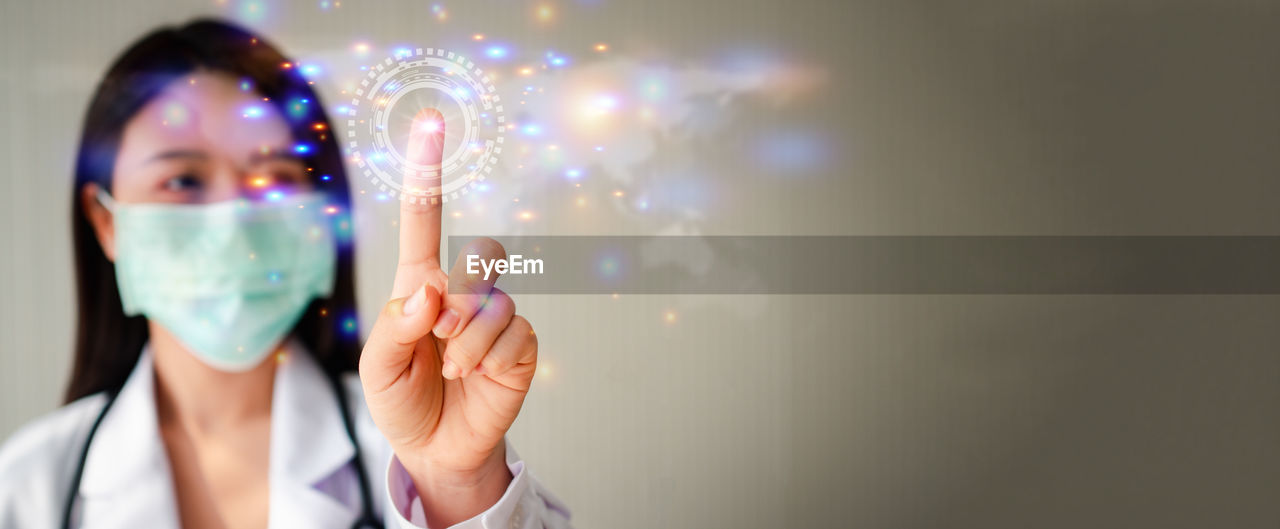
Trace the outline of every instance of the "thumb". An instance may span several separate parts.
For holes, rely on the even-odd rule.
[[[384,307],[370,333],[361,356],[359,369],[362,382],[367,391],[384,389],[394,383],[400,375],[404,373],[412,360],[417,343],[429,334],[440,309],[441,297],[438,291],[429,284],[424,284],[407,297],[390,300]]]

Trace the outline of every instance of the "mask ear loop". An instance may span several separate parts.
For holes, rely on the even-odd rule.
[[[104,188],[100,186],[96,186],[96,198],[98,202],[110,212],[115,213],[116,207],[116,202]]]

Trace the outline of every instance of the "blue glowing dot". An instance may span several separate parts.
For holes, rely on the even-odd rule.
[[[296,153],[301,154],[307,154],[312,151],[312,147],[308,144],[300,143],[295,145],[293,149]]]
[[[477,185],[476,190],[482,192],[486,192],[490,190],[491,188],[489,184],[487,183],[480,183],[482,184]]]
[[[282,200],[284,198],[284,194],[282,192],[277,190],[266,192],[265,197],[268,201],[272,201],[274,202]]]
[[[322,175],[321,178],[322,181],[329,181],[332,179],[331,175],[325,174],[327,175]]]
[[[548,51],[545,55],[548,64],[554,67],[558,67],[566,65],[568,62],[567,58],[552,51]]]
[[[408,57],[408,56],[412,55],[412,51],[409,48],[403,47],[397,48],[394,52],[394,56],[398,58]]]
[[[582,175],[582,171],[576,168],[572,168],[565,171],[565,176],[570,179],[573,180],[579,179]]]
[[[389,196],[384,193],[378,193],[375,198],[379,201],[384,201],[388,200]]]
[[[253,85],[249,80],[245,79],[240,81],[239,87],[241,91],[247,92],[251,90]]]
[[[464,87],[458,86],[460,87],[455,88],[454,93],[461,98],[465,99],[470,96],[470,92]]]
[[[321,74],[321,69],[317,65],[311,64],[306,64],[299,67],[298,71],[306,78],[313,78]]]
[[[243,117],[251,119],[256,119],[262,117],[265,113],[262,107],[258,105],[250,105],[245,108],[242,113]]]
[[[308,99],[293,99],[287,106],[287,111],[290,117],[296,119],[300,119],[306,116],[309,109],[308,105],[309,101]]]
[[[267,275],[268,281],[272,283],[279,283],[282,278],[282,274],[278,271],[270,271]]]
[[[527,136],[536,136],[541,135],[543,130],[541,126],[533,123],[529,123],[520,127],[520,132]]]
[[[350,113],[350,107],[345,105],[342,105],[335,108],[335,112],[339,114],[346,114]]]
[[[355,317],[350,315],[342,318],[342,329],[347,335],[355,334],[357,330],[357,321]]]
[[[594,149],[597,152],[602,152],[605,150],[604,146],[595,146]]]
[[[495,45],[488,47],[485,51],[485,55],[493,59],[502,59],[507,57],[509,53],[508,49],[503,46]]]

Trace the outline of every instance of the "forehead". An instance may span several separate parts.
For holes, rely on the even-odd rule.
[[[118,163],[123,166],[143,161],[156,153],[177,148],[203,151],[212,156],[242,160],[263,149],[287,148],[292,138],[287,123],[276,107],[251,90],[242,90],[239,81],[227,74],[202,72],[185,76],[171,83],[155,98],[149,102],[126,124],[122,135]]]

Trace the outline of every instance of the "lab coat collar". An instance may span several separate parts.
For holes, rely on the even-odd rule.
[[[295,519],[326,519],[320,516],[354,519],[356,513],[342,502],[319,491],[315,486],[351,462],[355,450],[345,430],[338,401],[324,372],[300,343],[290,340],[279,355],[273,390],[269,480],[272,494],[271,517],[274,525],[278,516]],[[146,346],[112,407],[99,427],[88,452],[80,492],[88,499],[126,492],[147,490],[155,513],[172,512],[176,516],[176,506],[167,454],[159,431],[155,400],[153,361],[150,347]],[[291,514],[303,514],[302,518],[292,518]]]
[[[345,430],[339,403],[327,376],[301,344],[291,340],[279,358],[273,394],[271,438],[272,477],[284,477],[309,487],[330,476],[353,458],[355,451]]]
[[[123,492],[121,484],[132,484],[162,477],[166,480],[171,479],[164,446],[159,431],[155,402],[153,362],[149,347],[144,346],[137,363],[118,394],[112,407],[103,419],[90,444],[83,471],[80,492],[87,497],[102,496]]]
[[[291,527],[303,520],[313,520],[316,527],[337,522],[339,526],[349,526],[358,515],[354,508],[322,491],[322,483],[333,477],[353,459],[355,450],[344,426],[339,402],[325,373],[300,343],[291,340],[280,356],[273,393],[270,457],[270,527]]]

